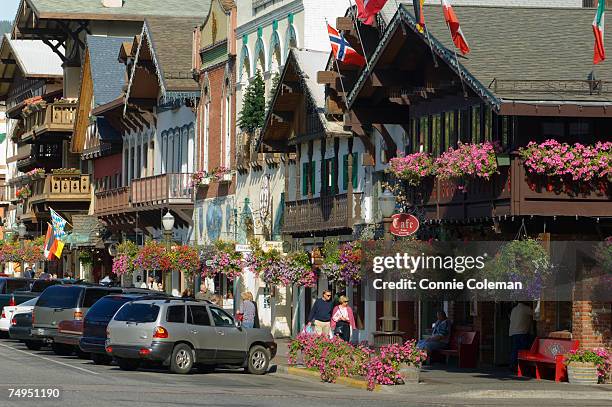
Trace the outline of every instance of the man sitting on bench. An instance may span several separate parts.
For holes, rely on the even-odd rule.
[[[446,314],[442,309],[437,312],[437,320],[434,324],[431,337],[421,340],[417,344],[417,348],[426,350],[429,356],[433,350],[438,350],[445,349],[448,347],[450,336],[451,326]]]

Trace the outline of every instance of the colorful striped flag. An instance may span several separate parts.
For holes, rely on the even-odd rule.
[[[44,257],[48,260],[53,260],[54,252],[57,248],[55,236],[53,231],[53,227],[49,222],[45,238],[44,247]]]
[[[417,28],[421,33],[424,31],[425,23],[423,11],[423,6],[424,0],[413,0],[413,4],[415,19],[417,23]]]
[[[593,23],[593,30],[595,38],[594,53],[593,63],[598,64],[605,60],[604,35],[604,24],[605,4],[605,0],[598,0],[598,6],[597,11]]]
[[[441,0],[445,18],[446,21],[450,30],[452,39],[455,45],[461,52],[464,55],[468,54],[470,50],[469,46],[461,29],[459,21],[450,3],[446,0]]]
[[[336,60],[348,65],[354,65],[362,67],[365,66],[366,62],[365,58],[356,51],[345,38],[345,37],[334,28],[328,24],[327,25],[332,51]]]

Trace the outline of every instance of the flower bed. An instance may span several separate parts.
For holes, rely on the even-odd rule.
[[[354,346],[337,337],[330,338],[322,335],[303,333],[290,342],[288,364],[295,365],[301,352],[304,367],[318,370],[322,381],[334,383],[338,377],[363,377],[367,381],[369,390],[373,390],[376,384],[389,385],[404,384],[399,371],[401,364],[408,364],[419,369],[426,358],[426,353],[416,347],[415,341],[409,341],[402,345],[387,345],[375,350],[365,345]]]

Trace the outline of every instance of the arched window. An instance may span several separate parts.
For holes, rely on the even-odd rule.
[[[266,71],[265,50],[265,46],[262,39],[258,38],[256,43],[255,50],[254,54],[256,59],[255,62],[255,73],[258,69],[262,75]]]
[[[268,66],[268,70],[273,73],[279,72],[282,64],[282,60],[280,39],[278,32],[274,31],[272,34],[270,41],[269,49]]]
[[[248,81],[252,74],[250,57],[250,53],[247,45],[245,44],[242,48],[241,54],[240,65],[240,71],[239,81],[242,83]]]
[[[287,28],[285,36],[285,58],[288,54],[290,49],[293,48],[297,48],[298,46],[297,37],[297,33],[295,28],[292,24],[287,27]]]

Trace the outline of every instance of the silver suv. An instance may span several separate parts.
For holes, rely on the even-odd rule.
[[[267,372],[270,361],[276,354],[277,347],[269,329],[245,329],[222,309],[215,306],[208,302],[178,299],[132,301],[125,304],[116,312],[107,329],[106,352],[114,357],[122,370],[136,370],[143,361],[160,362],[175,373],[186,374],[195,366],[204,370],[214,369],[215,365],[224,365],[245,367],[251,374],[263,374]]]

